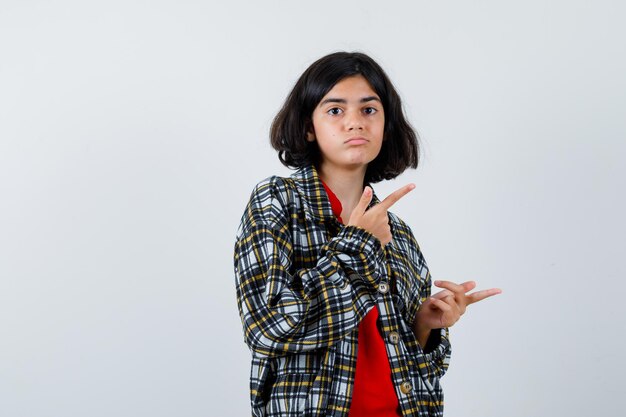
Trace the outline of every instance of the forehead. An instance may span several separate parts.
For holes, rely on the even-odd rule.
[[[364,97],[371,97],[371,96],[379,98],[378,96],[368,81],[361,75],[355,75],[344,78],[335,84],[322,99],[321,101],[328,98],[342,98],[346,99],[353,98],[358,100]]]

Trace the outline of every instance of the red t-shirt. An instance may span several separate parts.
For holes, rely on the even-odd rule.
[[[391,377],[391,371],[384,341],[377,326],[377,320],[379,316],[378,306],[374,306],[366,315],[359,325],[356,369],[352,399],[349,413],[349,417],[394,417],[401,416],[398,400]],[[341,218],[342,206],[339,200],[326,184],[322,182],[330,201],[333,212],[339,221],[343,223]]]

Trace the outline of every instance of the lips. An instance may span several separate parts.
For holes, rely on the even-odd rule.
[[[369,142],[370,141],[363,137],[353,137],[349,139],[344,143],[351,145],[358,145],[365,144]]]

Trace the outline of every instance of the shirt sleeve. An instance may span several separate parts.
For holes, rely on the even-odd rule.
[[[261,183],[255,189],[243,217],[235,246],[234,257],[238,304],[246,343],[256,355],[269,356],[315,349],[328,346],[336,342],[356,327],[375,302],[376,287],[384,264],[384,253],[378,239],[363,229],[347,225],[332,239],[322,244],[314,268],[298,269],[293,265],[294,248],[289,214],[280,185],[275,180]],[[302,230],[308,240],[315,239],[316,234]]]
[[[450,361],[451,353],[451,347],[448,328],[432,329],[426,346],[422,347],[418,343],[416,338],[412,337],[407,345],[416,360],[420,373],[426,378],[430,379],[443,376],[447,370]],[[412,325],[414,319],[421,305],[431,294],[432,279],[430,272],[420,248],[411,230],[408,225],[403,224],[407,231],[409,256],[410,260],[419,272],[418,291],[419,296],[413,297],[408,304],[407,309],[407,324]]]

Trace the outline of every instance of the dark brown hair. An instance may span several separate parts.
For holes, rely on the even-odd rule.
[[[381,150],[377,157],[368,164],[365,179],[365,183],[375,183],[385,179],[391,179],[396,177],[409,167],[418,167],[419,153],[418,136],[404,116],[400,97],[383,69],[370,57],[362,53],[337,52],[324,56],[309,66],[298,80],[286,100],[282,108],[273,120],[270,133],[271,144],[278,151],[280,161],[288,167],[297,168],[318,163],[321,156],[317,142],[306,141],[307,133],[312,129],[312,113],[321,100],[336,83],[349,76],[362,75],[381,99],[385,115],[384,138]]]

